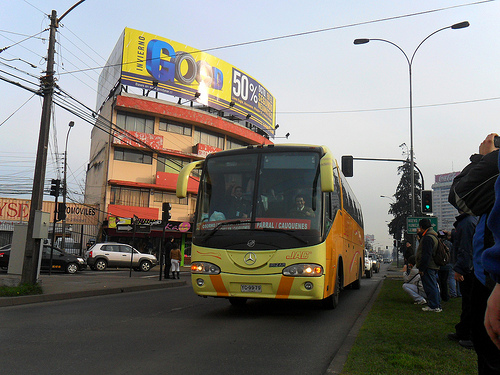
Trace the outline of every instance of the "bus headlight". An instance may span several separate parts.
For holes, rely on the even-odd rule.
[[[303,277],[318,277],[323,275],[323,270],[322,266],[315,264],[296,264],[287,267],[283,269],[282,273],[286,276]]]
[[[198,274],[204,274],[215,275],[220,274],[220,268],[214,264],[206,262],[195,262],[191,264],[191,273]]]

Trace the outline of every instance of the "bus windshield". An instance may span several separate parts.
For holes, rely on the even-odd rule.
[[[215,156],[207,159],[200,183],[199,196],[195,231],[194,235],[204,237],[215,234],[220,235],[230,234],[233,238],[236,230],[239,236],[245,232],[287,232],[288,237],[304,238],[311,235],[320,236],[321,220],[322,215],[319,160],[321,155],[317,152],[251,152],[242,154]]]

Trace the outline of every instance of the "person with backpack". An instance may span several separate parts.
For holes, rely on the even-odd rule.
[[[424,290],[419,272],[419,268],[415,267],[416,260],[414,254],[407,259],[408,264],[403,266],[403,279],[404,283],[402,286],[403,290],[409,294],[413,299],[415,304],[419,305],[423,305],[427,303],[426,298],[427,297]]]
[[[434,261],[433,256],[438,246],[437,234],[432,228],[430,220],[426,218],[419,220],[419,228],[417,228],[417,233],[420,238],[416,256],[416,265],[419,270],[425,292],[427,296],[427,302],[428,306],[422,308],[423,311],[438,312],[442,312],[440,294],[437,281],[437,275],[439,268]]]
[[[471,163],[465,167],[459,175],[453,181],[448,200],[454,207],[466,213],[479,217],[473,240],[473,256],[474,276],[471,301],[471,329],[472,339],[478,360],[478,371],[480,375],[500,374],[500,351],[490,338],[486,330],[484,322],[488,299],[495,285],[493,280],[483,265],[482,256],[485,250],[495,245],[495,239],[488,225],[488,218],[495,202],[495,182],[499,174],[499,149],[495,145],[494,140],[497,134],[491,132],[480,145],[478,154],[473,154],[470,158]]]

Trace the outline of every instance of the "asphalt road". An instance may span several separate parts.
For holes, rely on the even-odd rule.
[[[370,279],[363,278],[361,290],[346,289],[341,293],[339,306],[334,310],[323,310],[319,303],[288,301],[250,300],[244,308],[235,308],[223,299],[205,299],[194,295],[190,286],[35,304],[0,308],[0,367],[2,374],[53,374],[58,372],[77,374],[324,374],[356,321],[371,298],[382,278],[383,271]]]

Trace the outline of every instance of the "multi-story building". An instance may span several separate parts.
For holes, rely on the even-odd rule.
[[[433,194],[432,193],[433,205],[433,215],[438,218],[438,229],[443,230],[451,230],[455,221],[455,217],[458,215],[458,211],[448,202],[449,193],[453,180],[460,172],[453,172],[445,174],[435,175],[435,182],[432,186]]]
[[[163,202],[171,203],[171,219],[165,229],[166,235],[176,237],[184,247],[188,250],[199,179],[194,175],[188,187],[188,197],[180,200],[175,194],[177,175],[182,167],[191,162],[203,159],[208,153],[247,145],[272,144],[269,138],[274,136],[275,119],[274,115],[275,101],[268,91],[253,78],[224,62],[206,54],[197,55],[194,49],[160,37],[126,28],[100,77],[98,99],[99,116],[92,131],[90,157],[87,172],[85,202],[99,207],[99,221],[102,227],[101,240],[115,240],[128,243],[134,237],[140,250],[157,250],[163,235],[163,227],[161,223]],[[144,224],[139,231],[133,233],[134,221]],[[142,95],[129,92],[134,88],[142,88]],[[150,92],[155,92],[155,98],[149,97]],[[167,95],[159,100],[158,93]],[[212,76],[208,80],[202,74]],[[174,95],[174,101],[168,101]]]

